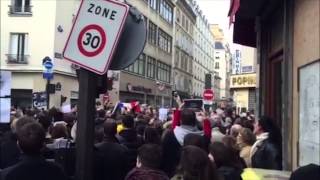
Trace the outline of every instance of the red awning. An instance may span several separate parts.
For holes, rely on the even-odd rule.
[[[234,18],[236,13],[238,10],[240,6],[240,0],[231,0],[230,6],[228,14],[229,20],[229,26],[230,28],[231,24],[235,22],[235,18]]]
[[[256,40],[255,21],[256,17],[260,12],[261,9],[267,1],[265,0],[231,0],[230,7],[228,14],[230,18],[230,20],[229,24],[234,24],[233,37],[233,42],[239,44],[252,47],[256,47]]]

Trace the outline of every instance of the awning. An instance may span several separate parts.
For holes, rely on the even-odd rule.
[[[231,0],[231,3],[228,15],[230,18],[230,23],[234,23],[234,25],[233,42],[239,44],[247,46],[256,47],[256,39],[255,22],[256,16],[259,16],[269,2],[268,0]]]

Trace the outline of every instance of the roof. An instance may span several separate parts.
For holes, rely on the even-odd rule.
[[[224,49],[224,47],[222,43],[220,42],[215,42],[215,49]]]

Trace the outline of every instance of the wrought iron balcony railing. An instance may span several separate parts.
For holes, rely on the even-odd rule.
[[[13,54],[6,54],[7,58],[7,63],[10,64],[28,64],[29,55]]]
[[[32,13],[31,8],[32,10],[32,6],[18,6],[12,5],[14,6],[9,6],[10,9],[9,13],[12,14],[16,14],[27,15],[31,15]]]

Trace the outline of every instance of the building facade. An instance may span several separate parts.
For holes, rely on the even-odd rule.
[[[220,87],[220,96],[216,98],[220,100],[225,99],[229,99],[230,97],[230,86],[229,82],[230,82],[231,67],[232,55],[229,44],[225,42],[224,34],[222,29],[216,24],[210,24],[210,29],[213,35],[215,40],[214,53],[214,68],[216,72],[217,70],[217,74],[221,79],[219,89]]]
[[[55,93],[50,94],[50,107],[54,106],[59,107],[61,104],[61,95],[67,97],[67,103],[75,103],[77,99],[78,89],[78,84],[74,69],[73,70],[69,62],[62,60],[59,45],[63,46],[72,22],[72,14],[65,15],[65,12],[74,12],[74,1],[67,2],[34,0],[1,0],[1,47],[0,62],[2,71],[9,71],[12,73],[11,102],[11,106],[26,107],[33,107],[33,95],[36,93],[42,93],[46,91],[46,81],[43,77],[42,73],[44,69],[42,63],[43,58],[47,56],[51,58],[54,64],[53,71],[54,76],[50,83],[53,84],[60,84],[62,88],[57,88]],[[68,25],[64,26],[64,22],[68,22]],[[73,6],[64,6],[69,3]],[[67,11],[61,11],[61,8],[65,9]]]
[[[232,72],[231,76],[229,80],[231,94],[235,103],[236,108],[238,113],[250,111],[254,111],[256,107],[256,88],[257,84],[256,77],[256,66],[255,62],[256,56],[256,49],[251,47],[245,46],[237,45],[234,53],[233,54],[232,68],[231,72]]]
[[[241,4],[236,14],[228,14],[231,16],[236,16],[234,26],[234,37],[233,41],[240,44],[257,48],[257,62],[259,69],[258,77],[259,85],[257,92],[257,107],[258,115],[267,115],[271,117],[281,130],[282,134],[282,161],[283,169],[288,170],[295,170],[297,167],[306,165],[311,163],[320,165],[320,158],[319,154],[320,150],[319,128],[320,120],[320,77],[319,73],[320,69],[320,0],[272,0],[267,3],[259,2],[255,4],[247,0],[241,0]],[[261,11],[262,6],[264,10]]]
[[[174,11],[175,5],[172,0],[128,0],[127,2],[135,7],[144,15],[148,32],[147,35],[147,42],[143,52],[135,62],[124,70],[120,71],[112,71],[113,77],[115,77],[113,84],[113,90],[109,92],[110,96],[110,100],[114,103],[118,101],[129,102],[133,100],[137,100],[142,104],[147,104],[159,107],[166,107],[171,105],[172,99],[172,86],[173,82],[172,77],[172,66],[174,50],[173,44],[174,40]]]
[[[188,1],[190,5],[193,9],[197,17],[196,21],[196,25],[194,31],[194,38],[195,42],[194,47],[194,52],[193,75],[193,93],[194,97],[201,98],[205,87],[205,75],[210,73],[211,77],[211,84],[212,89],[215,83],[214,62],[214,44],[215,40],[210,30],[210,27],[208,21],[195,1]]]
[[[190,98],[193,92],[192,82],[193,78],[193,72],[194,50],[194,39],[193,35],[196,22],[196,15],[191,7],[186,0],[180,0],[176,2],[176,6],[175,10],[176,14],[175,23],[175,53],[173,65],[174,89],[179,95],[182,98]]]

